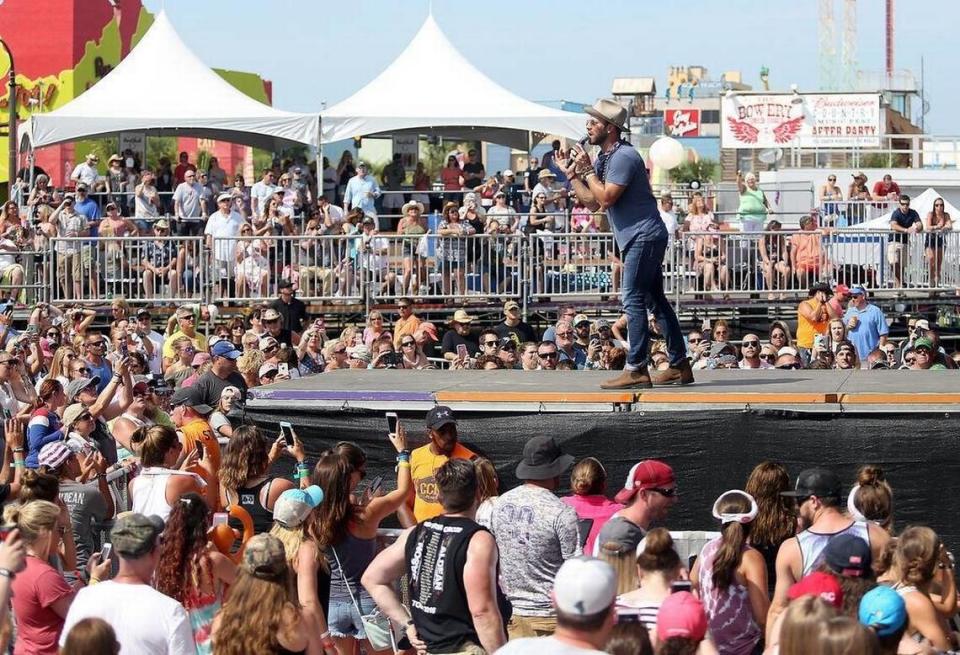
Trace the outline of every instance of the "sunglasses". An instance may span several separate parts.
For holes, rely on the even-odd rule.
[[[500,346],[500,350],[509,351],[516,351],[517,347],[513,342],[509,342]]]
[[[750,340],[752,341],[746,341],[742,342],[742,346],[744,347],[757,348],[759,347],[759,341],[754,341]]]
[[[486,341],[481,344],[482,345],[486,347],[493,347],[497,346],[499,342],[495,340],[493,341]]]
[[[913,365],[916,361],[916,359],[912,357],[910,358],[905,358],[905,360],[904,360],[907,365]]]
[[[401,347],[414,347],[416,342],[412,341],[406,341],[408,342],[403,342],[401,343]]]
[[[14,366],[18,364],[18,360],[13,358],[9,358],[11,359],[7,359],[0,361],[0,365],[3,365]]]
[[[539,358],[548,359],[553,359],[558,357],[559,353],[555,352],[543,353],[538,352],[537,355]]]
[[[573,332],[555,332],[556,336],[561,337],[571,337],[573,336]]]
[[[664,488],[654,487],[647,490],[653,491],[663,496],[668,498],[677,496],[679,492],[678,487],[670,488]]]
[[[797,363],[788,364],[775,367],[780,370],[797,370],[801,368],[801,365]]]
[[[75,369],[75,372],[80,373],[90,373],[90,369],[86,367],[79,367]],[[0,362],[1,363],[7,363],[11,361],[16,361],[14,360],[7,360],[4,362]]]
[[[688,341],[689,343],[694,344],[700,343],[703,340],[700,338],[689,338]]]

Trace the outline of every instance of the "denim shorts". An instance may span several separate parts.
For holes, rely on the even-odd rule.
[[[332,637],[337,638],[352,637],[356,639],[367,639],[360,616],[349,597],[343,598],[332,598],[330,599],[327,619],[328,629]],[[374,611],[375,605],[370,596],[365,593],[356,598],[364,615]]]

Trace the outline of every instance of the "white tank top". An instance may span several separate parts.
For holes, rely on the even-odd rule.
[[[805,576],[817,568],[822,561],[823,552],[829,541],[838,536],[848,534],[858,537],[870,544],[868,523],[860,521],[854,521],[851,525],[837,532],[831,533],[817,533],[807,529],[796,536],[801,553],[802,572],[801,577]]]
[[[145,467],[134,479],[132,485],[132,511],[148,516],[155,515],[166,521],[172,509],[165,497],[167,482],[172,475],[183,475],[190,476],[202,481],[199,477],[192,473],[158,467]]]

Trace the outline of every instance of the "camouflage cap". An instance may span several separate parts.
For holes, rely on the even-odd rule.
[[[282,542],[274,536],[269,534],[259,534],[248,540],[245,546],[241,565],[244,570],[255,577],[268,580],[276,579],[285,573],[287,566],[285,551]]]
[[[130,559],[137,559],[152,551],[157,543],[159,535],[164,531],[164,521],[159,516],[147,516],[138,513],[130,512],[119,515],[109,536],[114,549],[117,553]]]

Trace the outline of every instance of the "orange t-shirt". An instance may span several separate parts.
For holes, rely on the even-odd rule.
[[[194,418],[179,428],[183,438],[184,449],[188,451],[195,449],[197,440],[202,443],[206,457],[211,463],[215,472],[219,471],[221,460],[221,453],[219,443],[207,421],[201,418]],[[197,465],[191,471],[198,474],[206,480],[208,475],[206,470]]]
[[[819,322],[814,322],[807,319],[798,310],[797,317],[798,325],[797,329],[796,340],[797,346],[806,349],[812,349],[815,334],[826,334],[829,324],[829,317],[823,321]],[[821,303],[813,299],[809,299],[802,302],[801,305],[807,304],[815,314],[820,311]]]
[[[822,258],[821,247],[821,235],[814,233],[798,233],[791,236],[791,247],[795,253],[796,260],[796,264],[798,271],[814,271],[820,268]]]
[[[441,515],[443,510],[438,498],[438,490],[435,479],[435,471],[451,458],[474,459],[477,455],[458,442],[454,448],[450,457],[440,454],[434,454],[431,449],[432,444],[428,444],[412,451],[410,460],[411,468],[411,474],[415,496],[413,510],[416,520],[420,522]]]
[[[412,315],[406,319],[400,318],[395,322],[393,334],[394,338],[394,345],[397,350],[400,350],[402,337],[408,335],[412,336],[420,325],[421,321],[419,317]]]

